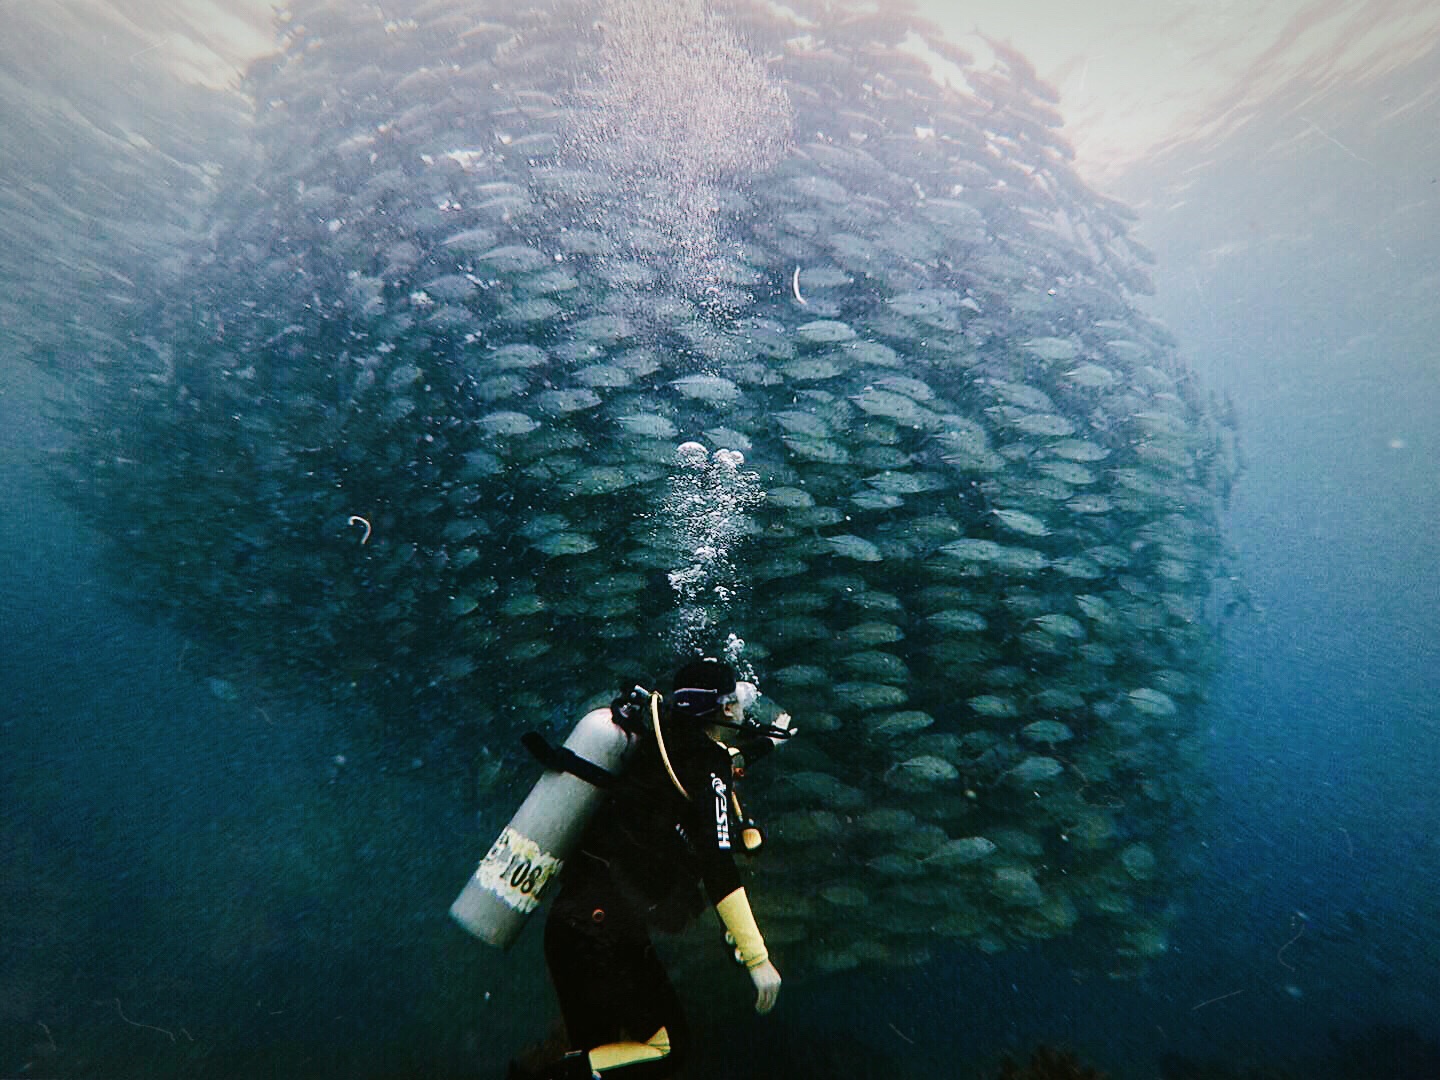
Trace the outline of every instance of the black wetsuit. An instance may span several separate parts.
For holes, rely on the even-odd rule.
[[[585,1050],[620,1041],[645,1042],[665,1027],[671,1051],[661,1060],[637,1062],[606,1073],[631,1078],[668,1076],[680,1067],[688,1048],[689,1034],[681,1004],[650,940],[650,930],[679,931],[704,910],[742,886],[731,849],[738,842],[729,813],[731,755],[690,722],[662,721],[662,731],[671,765],[690,798],[681,797],[666,771],[653,736],[647,734],[565,868],[545,928],[545,954],[572,1048]],[[743,746],[752,761],[770,748],[769,739],[759,738]]]

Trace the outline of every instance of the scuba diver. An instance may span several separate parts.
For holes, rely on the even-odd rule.
[[[611,706],[618,720],[644,709],[653,717],[559,875],[559,888],[545,926],[544,954],[561,1010],[570,1049],[559,1061],[510,1062],[509,1080],[591,1080],[595,1077],[651,1078],[674,1075],[688,1052],[689,1034],[682,1006],[651,941],[650,933],[684,930],[710,904],[715,907],[737,959],[745,966],[756,991],[756,1011],[764,1015],[773,1008],[782,982],[754,919],[733,856],[733,845],[759,846],[753,822],[731,820],[740,809],[731,787],[732,778],[792,734],[789,715],[782,713],[770,728],[746,722],[745,709],[759,694],[752,684],[738,682],[731,666],[710,658],[689,663],[678,672],[668,700],[636,688]],[[719,741],[726,731],[738,732],[733,749]]]

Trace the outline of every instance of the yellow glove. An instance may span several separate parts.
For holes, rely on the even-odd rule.
[[[746,967],[752,970],[768,961],[768,950],[754,918],[744,888],[734,890],[716,905],[716,910],[727,930],[726,940],[735,945],[738,957]]]

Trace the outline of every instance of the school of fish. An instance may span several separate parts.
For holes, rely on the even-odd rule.
[[[802,732],[745,783],[772,849],[752,863],[757,917],[786,971],[920,964],[945,944],[994,950],[1068,934],[1121,975],[1161,955],[1193,848],[1195,803],[1206,787],[1196,723],[1220,640],[1211,595],[1227,564],[1221,512],[1238,467],[1234,427],[1177,354],[1177,342],[1137,308],[1149,256],[1130,236],[1131,213],[1078,179],[1052,91],[1013,50],[981,39],[984,64],[918,17],[838,3],[408,0],[296,0],[278,17],[279,50],[251,70],[243,88],[254,108],[241,163],[217,177],[182,288],[152,297],[94,349],[71,401],[76,439],[65,483],[132,588],[254,678],[367,707],[394,729],[454,725],[475,733],[474,773],[491,783],[522,731],[611,697],[626,676],[663,680],[683,649],[730,650]],[[712,486],[686,489],[687,467]]]

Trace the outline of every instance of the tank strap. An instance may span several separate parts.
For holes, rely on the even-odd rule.
[[[545,768],[557,772],[567,772],[598,788],[606,788],[616,783],[619,777],[592,762],[578,755],[564,746],[557,748],[552,746],[537,732],[531,731],[522,736],[521,743]]]

